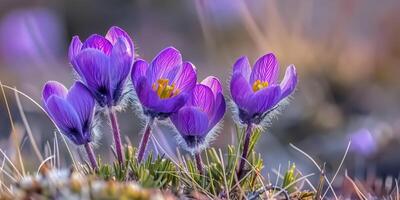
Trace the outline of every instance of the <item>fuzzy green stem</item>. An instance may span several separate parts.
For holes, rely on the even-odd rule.
[[[117,157],[119,164],[122,164],[123,162],[123,156],[121,139],[119,127],[117,120],[117,117],[115,111],[110,107],[108,108],[109,119],[110,119],[113,132],[113,135]]]
[[[199,172],[201,175],[203,172],[203,165],[201,156],[199,152],[196,152],[194,155],[196,161],[196,165]]]
[[[95,158],[95,156],[92,148],[89,143],[86,143],[84,146],[88,156],[90,162],[93,169],[93,170],[97,171],[98,167],[97,162]]]
[[[251,137],[252,131],[252,125],[250,122],[247,126],[246,132],[244,136],[244,140],[242,156],[241,157],[239,167],[237,173],[237,175],[239,179],[243,176],[243,172],[244,168],[247,158],[249,149],[249,145]]]
[[[138,153],[137,156],[137,161],[140,163],[142,161],[148,141],[150,137],[151,131],[151,127],[154,121],[154,118],[152,117],[150,117],[147,123],[146,128],[141,140]]]

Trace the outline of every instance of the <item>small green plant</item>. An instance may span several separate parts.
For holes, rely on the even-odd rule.
[[[148,188],[159,188],[164,189],[177,186],[178,182],[178,177],[176,168],[174,164],[168,159],[163,156],[158,156],[154,158],[152,153],[149,154],[145,162],[138,163],[134,155],[137,151],[137,149],[129,146],[125,150],[125,158],[124,163],[102,164],[99,160],[99,170],[96,172],[91,172],[106,180],[129,181],[134,181],[138,183],[143,187]]]
[[[285,173],[282,185],[282,188],[284,188],[290,193],[291,193],[297,190],[296,185],[296,180],[298,179],[299,175],[295,170],[296,170],[296,167],[294,163],[292,164],[291,164],[287,172]]]
[[[261,134],[260,129],[255,129],[250,140],[249,151],[247,166],[244,171],[244,176],[240,178],[237,175],[239,155],[243,146],[241,141],[236,147],[233,145],[229,145],[226,150],[212,148],[208,148],[204,154],[204,162],[203,171],[199,171],[196,165],[196,160],[191,157],[182,156],[179,163],[173,163],[168,157],[158,155],[155,158],[151,152],[143,162],[138,162],[135,156],[138,149],[131,147],[125,147],[125,162],[121,165],[117,162],[111,165],[103,163],[99,160],[99,170],[94,173],[105,180],[130,181],[134,181],[146,188],[158,188],[170,191],[177,195],[182,194],[188,196],[193,195],[193,190],[210,198],[222,197],[231,198],[244,198],[248,195],[260,190],[266,191],[271,189],[264,188],[266,181],[262,173],[264,166],[262,158],[260,154],[254,151],[254,147]],[[294,163],[285,174],[281,188],[287,193],[294,193],[298,190],[296,186],[296,180],[298,175],[295,171]],[[244,134],[244,130],[237,128],[239,137]],[[178,188],[183,189],[180,192]]]

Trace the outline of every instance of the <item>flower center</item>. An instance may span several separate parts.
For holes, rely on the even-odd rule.
[[[253,84],[252,88],[254,92],[258,91],[264,88],[268,87],[269,83],[267,81],[263,82],[259,80],[256,80]]]
[[[163,99],[169,98],[175,96],[179,93],[179,89],[175,89],[175,84],[169,85],[169,80],[167,79],[158,79],[157,82],[152,84],[152,88],[162,100]]]

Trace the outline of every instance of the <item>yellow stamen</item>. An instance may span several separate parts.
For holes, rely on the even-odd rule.
[[[256,80],[253,84],[252,88],[254,92],[255,92],[264,88],[268,87],[269,83],[267,81],[263,82],[259,80]]]
[[[169,98],[175,96],[179,93],[179,89],[175,89],[175,84],[169,85],[169,80],[167,79],[158,79],[156,83],[153,83],[152,88],[157,94],[161,99]]]

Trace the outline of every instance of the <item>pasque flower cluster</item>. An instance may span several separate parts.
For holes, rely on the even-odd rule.
[[[168,47],[163,50],[150,62],[137,58],[132,40],[126,32],[118,27],[111,27],[105,36],[93,34],[82,43],[78,36],[73,37],[69,49],[69,60],[78,77],[73,86],[68,90],[60,83],[53,81],[46,83],[43,90],[43,100],[47,113],[62,133],[76,145],[85,147],[88,157],[93,169],[97,169],[96,159],[90,144],[93,140],[93,134],[94,122],[97,118],[94,113],[107,113],[112,127],[117,159],[121,165],[124,161],[121,140],[116,112],[118,107],[123,106],[124,99],[134,95],[135,99],[147,121],[146,127],[140,143],[137,158],[138,163],[142,161],[154,122],[158,120],[170,120],[175,127],[178,133],[177,137],[181,146],[195,156],[198,169],[202,172],[201,151],[208,146],[215,133],[218,126],[225,113],[226,105],[221,83],[217,77],[210,76],[198,83],[196,68],[191,62],[183,61],[180,51],[173,47]],[[246,57],[242,57],[234,64],[230,88],[231,96],[236,106],[238,122],[247,126],[242,157],[238,170],[238,176],[243,169],[248,150],[248,142],[254,125],[259,125],[270,111],[279,105],[281,101],[290,95],[294,90],[297,84],[296,68],[292,65],[287,68],[285,76],[282,82],[278,84],[279,69],[277,61],[273,54],[267,54],[256,61],[252,69]]]

